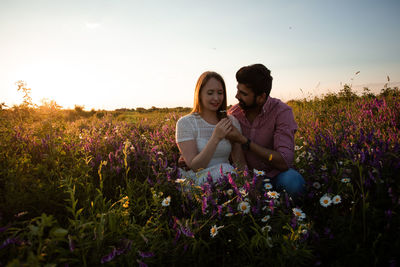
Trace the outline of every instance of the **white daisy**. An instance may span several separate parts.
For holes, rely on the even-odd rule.
[[[320,200],[320,204],[324,207],[329,207],[327,206],[331,205],[332,201],[330,197],[327,195],[325,195],[321,197]]]
[[[271,183],[265,183],[264,188],[267,190],[273,189],[271,188],[273,187]]]
[[[300,147],[296,145],[295,147],[295,151],[297,151],[303,148],[303,146],[300,146]]]
[[[301,221],[306,218],[306,215],[301,209],[297,208],[293,208],[292,210],[294,215],[296,216],[299,221]]]
[[[162,206],[169,206],[171,201],[171,197],[169,196],[165,198],[164,199],[162,202]]]
[[[320,169],[323,171],[326,171],[327,169],[326,165],[324,165],[326,164],[322,165]]]
[[[244,197],[246,197],[248,194],[244,188],[240,188],[239,190],[240,194]]]
[[[315,189],[320,189],[321,188],[321,184],[319,182],[315,182],[314,181],[313,186]]]
[[[258,175],[256,176],[261,176],[265,175],[265,172],[263,171],[258,170],[254,169],[253,172],[254,170],[254,174]]]
[[[221,226],[217,227],[216,225],[213,225],[210,230],[210,235],[213,239],[218,233],[218,230],[224,227],[225,226]]]
[[[350,178],[346,177],[344,178],[342,178],[341,181],[343,183],[349,183],[351,181]]]
[[[271,198],[274,198],[275,199],[279,198],[280,194],[278,192],[274,191],[270,191],[266,194]]]
[[[341,203],[341,199],[340,195],[337,195],[333,197],[332,200],[333,204],[336,204],[334,205]]]
[[[230,197],[233,193],[233,189],[228,189],[227,192],[227,193]]]
[[[268,215],[264,216],[261,220],[262,222],[266,222],[270,219],[270,215]]]
[[[268,233],[269,232],[270,232],[272,228],[270,225],[266,225],[260,229],[262,230],[260,231],[264,232],[266,229]]]
[[[180,178],[179,178],[174,181],[177,183],[181,183],[185,182],[186,179]]]
[[[238,210],[244,214],[245,214],[249,213],[250,209],[250,204],[247,202],[245,201],[241,201],[243,202],[240,202],[238,206]]]

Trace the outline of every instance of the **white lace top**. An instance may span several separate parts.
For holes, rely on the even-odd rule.
[[[176,127],[176,141],[177,143],[190,140],[194,140],[196,141],[198,152],[202,151],[211,137],[216,125],[211,124],[207,122],[197,113],[193,113],[180,118],[177,122]],[[220,175],[220,169],[222,165],[223,172],[228,172],[233,170],[233,168],[229,163],[229,157],[232,149],[231,144],[228,139],[222,139],[217,146],[216,150],[206,169],[200,171],[196,173],[192,171],[187,172],[181,171],[187,176],[195,176],[200,179],[197,183],[203,183],[207,175],[209,171],[215,181]],[[241,128],[239,122],[235,117],[228,115],[228,118],[231,119],[233,125],[241,132]]]

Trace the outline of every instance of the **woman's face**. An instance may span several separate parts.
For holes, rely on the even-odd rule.
[[[222,85],[218,80],[214,78],[210,78],[210,80],[205,84],[200,93],[200,101],[202,109],[203,110],[214,111],[216,112],[222,104],[224,99],[224,90]]]

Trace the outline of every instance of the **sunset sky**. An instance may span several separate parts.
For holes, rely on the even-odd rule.
[[[22,94],[17,92],[16,81],[23,79],[32,90],[33,101],[38,104],[44,98],[55,101],[65,108],[72,108],[76,105],[83,105],[87,109],[102,109],[192,106],[195,83],[202,72],[212,70],[221,74],[227,83],[228,104],[235,104],[236,83],[235,74],[240,67],[255,63],[262,63],[270,69],[274,78],[271,96],[280,98],[285,101],[339,91],[343,84],[351,82],[356,90],[366,85],[377,90],[383,87],[389,75],[391,86],[398,86],[400,81],[400,1],[396,0],[334,0],[274,1],[270,0],[188,1],[132,1],[112,0],[80,1],[0,0],[0,102],[5,102],[9,106],[22,103]]]

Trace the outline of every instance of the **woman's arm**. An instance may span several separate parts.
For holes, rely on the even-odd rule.
[[[222,119],[216,126],[211,137],[202,151],[198,152],[196,142],[195,140],[191,140],[180,142],[177,144],[180,151],[188,167],[197,172],[199,169],[206,168],[212,158],[219,143],[226,135],[231,129],[231,123],[229,119]]]
[[[246,166],[247,165],[242,149],[241,145],[238,143],[232,143],[232,148],[231,155],[233,162],[237,168],[244,170]]]

